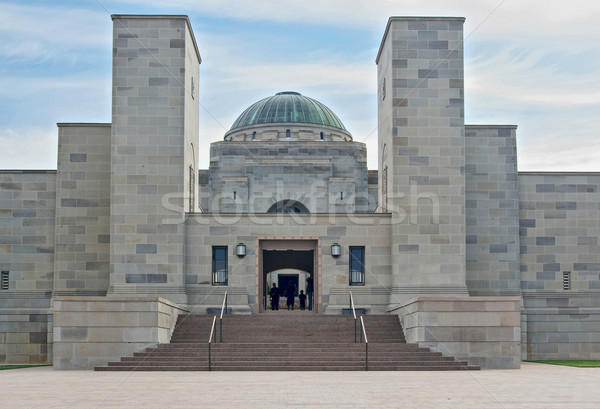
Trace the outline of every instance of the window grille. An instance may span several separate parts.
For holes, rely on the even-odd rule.
[[[365,268],[364,264],[365,256],[365,246],[351,246],[349,250],[349,258],[350,256],[349,265],[349,285],[365,285]]]
[[[195,186],[196,182],[194,169],[191,165],[189,168],[189,212],[194,212],[195,208],[194,204],[195,200]]]
[[[1,274],[1,290],[8,290],[9,288],[9,272],[7,271],[2,271]]]
[[[570,271],[566,271],[564,272],[563,273],[563,290],[570,290],[571,288],[571,273]]]
[[[383,170],[382,193],[383,197],[382,210],[383,212],[387,212],[388,206],[388,199],[387,201],[388,195],[388,168],[386,165]]]
[[[213,246],[212,251],[212,285],[228,285],[228,263],[227,246]]]

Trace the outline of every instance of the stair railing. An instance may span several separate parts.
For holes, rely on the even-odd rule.
[[[216,314],[213,318],[210,335],[209,334],[208,347],[208,371],[211,371],[211,346],[212,342],[216,342],[216,335],[215,331],[216,319]],[[213,341],[213,337],[214,335],[215,339]]]
[[[222,335],[222,327],[223,315],[226,310],[227,312],[227,291],[225,291],[224,297],[220,314],[220,318],[219,325],[220,325],[219,332],[220,335],[219,336],[220,341],[218,342],[222,343],[223,342]]]
[[[354,319],[354,342],[357,343],[357,318],[353,298],[351,290],[349,293],[349,297],[350,307],[352,311]]]
[[[361,315],[360,319],[362,328],[361,339],[361,343],[362,341],[362,335],[364,335],[365,345],[365,370],[368,371],[368,341],[366,332],[364,324],[363,318]]]

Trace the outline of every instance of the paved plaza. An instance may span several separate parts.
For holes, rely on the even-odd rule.
[[[0,371],[1,408],[189,408],[193,407],[212,408],[351,408],[498,408],[503,409],[526,408],[544,409],[557,408],[597,409],[600,404],[600,368],[575,368],[528,363],[523,363],[521,370],[492,370],[476,372],[214,372],[172,372],[106,373],[87,371],[58,371],[48,367]]]

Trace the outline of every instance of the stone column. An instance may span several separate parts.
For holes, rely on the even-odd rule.
[[[184,217],[187,210],[196,211],[197,205],[188,198],[191,175],[197,170],[198,103],[197,89],[200,58],[188,18],[184,16],[124,16],[114,15],[113,20],[113,93],[111,149],[110,295],[133,294],[159,295],[178,303],[186,303],[184,279]]]
[[[465,187],[464,95],[463,78],[463,18],[413,17],[391,17],[388,23],[377,59],[379,92],[378,109],[380,168],[380,207],[392,214],[392,291],[389,306],[394,307],[417,295],[445,295],[466,296]]]

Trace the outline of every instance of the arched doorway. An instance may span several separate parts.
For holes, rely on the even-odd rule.
[[[319,288],[320,268],[320,247],[318,238],[299,239],[295,238],[285,238],[279,239],[266,238],[258,239],[257,288],[257,294],[256,311],[261,312],[270,309],[269,296],[269,290],[274,282],[279,288],[282,295],[282,304],[285,304],[284,292],[290,281],[296,286],[296,305],[298,302],[297,295],[301,290],[308,294],[308,280],[312,281],[312,312],[318,312],[320,308]],[[307,312],[309,304],[309,299],[307,299]]]
[[[298,201],[289,199],[287,200],[282,200],[272,205],[267,211],[267,213],[290,213],[305,214],[310,213],[308,209],[305,205]]]

